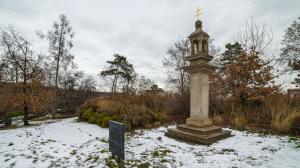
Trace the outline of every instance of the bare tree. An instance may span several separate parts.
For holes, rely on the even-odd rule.
[[[5,67],[7,66],[3,59],[1,59],[0,62],[0,85],[1,85],[4,79],[5,75]]]
[[[80,82],[78,90],[85,93],[86,94],[90,94],[96,91],[96,80],[91,76],[87,76],[83,78]]]
[[[299,87],[300,85],[300,17],[298,17],[298,19],[294,21],[293,22],[285,31],[285,34],[281,43],[282,45],[280,56],[278,60],[279,64],[284,66],[283,69],[284,73],[288,72],[287,73],[295,75],[294,83],[293,81],[292,83]]]
[[[88,98],[93,95],[96,90],[96,80],[91,76],[85,76],[80,80],[82,81],[79,81],[78,89],[80,96],[82,102]]]
[[[20,79],[22,79],[22,84],[21,86],[23,94],[23,101],[24,121],[24,125],[29,125],[28,120],[29,107],[28,100],[28,93],[29,95],[28,89],[30,88],[29,83],[40,78],[41,70],[40,66],[41,59],[40,57],[36,57],[31,49],[31,44],[19,33],[11,26],[9,26],[9,27],[1,29],[1,41],[0,43],[2,48],[5,52],[8,63],[12,64],[17,67],[20,71]],[[17,84],[18,80],[16,80]]]
[[[142,75],[138,80],[138,84],[137,85],[138,89],[137,89],[140,94],[142,94],[149,90],[151,90],[151,86],[152,86],[156,83],[150,79],[149,79]]]
[[[70,52],[70,50],[73,46],[72,39],[73,41],[74,33],[71,26],[69,21],[66,16],[66,15],[63,14],[59,16],[59,21],[56,22],[55,21],[51,30],[49,30],[47,34],[43,34],[39,32],[38,31],[38,35],[43,39],[46,38],[49,42],[49,50],[52,63],[51,65],[53,65],[55,70],[55,86],[57,92],[58,90],[59,80],[59,76],[61,69],[62,68],[66,69],[68,65],[73,64],[73,61],[74,57]]]
[[[100,78],[100,86],[102,90],[103,91],[110,92],[114,89],[112,89],[114,86],[114,81],[113,83],[114,79],[114,76],[107,76],[109,75],[105,76],[101,76],[101,73],[98,74],[98,75]]]
[[[273,34],[271,27],[270,27],[264,23],[265,24],[259,24],[254,22],[252,17],[250,21],[246,20],[243,27],[234,32],[233,37],[234,41],[239,43],[243,49],[247,54],[253,55],[254,54],[250,52],[254,52],[256,53],[267,63],[277,68],[275,68],[271,70],[271,74],[276,74],[279,67],[277,67],[276,60],[275,58],[276,54],[272,48]]]
[[[168,82],[176,87],[178,93],[180,93],[182,97],[188,92],[188,88],[189,78],[188,74],[184,71],[183,67],[187,66],[187,62],[185,61],[185,57],[189,55],[189,44],[188,40],[180,40],[176,42],[175,42],[173,46],[169,47],[168,52],[167,50],[167,55],[162,62],[164,67],[167,69],[168,77]]]
[[[11,26],[4,28],[1,28],[1,45],[4,46],[7,44],[10,44],[10,45],[6,47],[2,47],[2,60],[1,60],[3,67],[2,66],[3,76],[5,71],[9,73],[9,78],[7,78],[8,81],[17,83],[19,82],[19,78],[20,70],[17,64],[13,59],[9,59],[9,55],[14,53],[8,51],[12,51],[14,50],[14,46],[11,44],[14,42],[8,41],[10,40],[10,36],[7,31],[9,30],[7,29],[12,29],[12,28]],[[3,68],[6,67],[6,69]]]
[[[242,29],[238,29],[234,34],[233,37],[235,41],[241,44],[243,49],[248,53],[251,51],[256,51],[260,53],[261,54],[267,54],[265,53],[264,53],[267,48],[271,43],[273,39],[273,34],[272,29],[265,24],[260,24],[262,25],[253,22],[253,18],[251,18],[251,21],[245,21],[244,27]]]
[[[83,78],[84,74],[82,71],[78,71],[75,70],[71,71],[67,71],[60,76],[60,80],[61,91],[60,89],[61,96],[60,94],[61,99],[57,105],[61,108],[64,109],[65,112],[74,112],[79,103],[77,100],[77,98],[81,95],[78,95],[78,88],[80,84],[80,82]]]
[[[189,75],[188,73],[184,71],[184,66],[185,68],[188,64],[185,60],[186,56],[190,55],[190,44],[187,38],[186,40],[181,40],[177,41],[171,46],[169,47],[167,51],[167,55],[162,62],[164,67],[166,68],[168,77],[168,82],[169,86],[174,88],[176,94],[175,99],[176,103],[173,105],[178,109],[174,111],[174,114],[188,115],[189,103]]]
[[[218,67],[222,66],[220,64],[222,63],[220,62],[221,56],[221,48],[217,46],[213,43],[214,41],[213,37],[212,39],[211,37],[209,40],[209,55],[212,56],[213,56],[213,59],[211,63],[215,66]]]

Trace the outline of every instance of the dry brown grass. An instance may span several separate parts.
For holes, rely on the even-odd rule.
[[[253,129],[259,131],[268,131],[280,133],[287,134],[291,133],[294,121],[296,123],[296,118],[300,118],[300,108],[297,109],[290,104],[287,94],[279,93],[277,94],[273,94],[254,102],[249,102],[246,104],[242,104],[232,99],[228,99],[218,102],[219,106],[217,107],[212,107],[211,111],[214,111],[213,119],[216,124],[221,124],[227,121],[233,127],[239,129],[244,129],[248,128]]]
[[[274,95],[267,97],[265,101],[266,105],[266,108],[269,109],[271,116],[271,126],[276,132],[281,133],[286,133],[286,134],[291,132],[292,125],[295,118],[300,116],[300,111],[292,107],[290,103],[287,95],[281,94],[277,94],[279,95]]]
[[[235,116],[231,122],[232,126],[237,129],[244,130],[247,124],[247,120],[246,120],[245,116],[241,115],[237,116]]]
[[[212,119],[216,125],[229,125],[237,129],[253,129],[259,131],[268,131],[287,134],[291,132],[292,124],[296,117],[300,117],[300,111],[292,107],[289,102],[286,94],[274,94],[266,97],[262,100],[251,102],[245,105],[230,99],[222,100],[219,99],[215,105],[210,107],[211,112],[213,112]],[[97,98],[88,100],[83,106],[87,110],[95,112],[99,114],[106,114],[110,116],[117,116],[121,118],[123,122],[133,128],[138,127],[142,127],[146,125],[152,124],[157,121],[172,122],[180,123],[180,121],[185,122],[185,119],[189,116],[185,115],[189,112],[188,106],[183,108],[176,97],[175,98],[169,95],[138,95],[132,96],[126,95],[128,96],[117,96],[109,98],[103,98],[101,99]]]
[[[292,125],[293,125],[296,118],[300,118],[300,112],[292,112],[286,116],[280,115],[281,114],[276,115],[272,121],[272,127],[279,133],[291,133]]]
[[[225,123],[225,122],[224,118],[220,115],[215,115],[214,114],[213,119],[214,124],[219,125],[224,125]]]

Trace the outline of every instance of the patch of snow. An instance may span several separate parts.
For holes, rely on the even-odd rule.
[[[165,137],[166,127],[160,127],[160,128],[148,130],[137,130],[134,135],[126,134],[126,142],[125,167],[133,167],[143,163],[149,167],[180,167],[184,168],[211,167],[297,167],[300,165],[300,149],[295,147],[295,143],[289,143],[287,136],[263,136],[259,134],[255,134],[231,130],[234,136],[220,141],[209,146],[189,144]],[[34,167],[40,168],[47,167],[105,167],[111,155],[108,150],[108,129],[101,128],[96,125],[80,122],[76,122],[76,118],[71,118],[49,123],[39,123],[40,125],[0,131],[0,167],[15,167],[19,168]]]

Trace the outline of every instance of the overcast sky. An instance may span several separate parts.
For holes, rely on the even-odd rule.
[[[278,49],[284,31],[296,18],[300,16],[300,0],[190,0],[0,0],[0,26],[13,25],[31,41],[37,52],[46,54],[48,43],[39,39],[36,35],[36,30],[41,30],[45,32],[51,27],[54,21],[58,19],[59,14],[66,14],[70,21],[75,33],[74,44],[72,52],[75,56],[75,61],[78,65],[79,69],[95,77],[103,67],[106,61],[112,59],[113,53],[119,53],[128,57],[129,61],[133,64],[138,73],[154,80],[162,86],[167,78],[166,72],[162,66],[162,60],[166,55],[167,49],[174,41],[185,38],[194,30],[194,10],[199,5],[203,12],[201,19],[203,22],[203,29],[209,34],[211,38],[215,39],[214,44],[222,48],[228,42],[232,41],[233,32],[243,25],[245,21],[252,18],[257,23],[263,24],[264,23],[271,27],[274,35],[273,46]]]

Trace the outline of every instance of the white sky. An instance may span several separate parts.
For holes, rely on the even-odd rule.
[[[48,42],[39,39],[36,35],[36,30],[41,30],[45,32],[50,29],[54,21],[58,19],[59,14],[66,14],[72,25],[75,33],[74,44],[72,52],[75,56],[75,61],[78,65],[79,69],[97,78],[97,75],[104,65],[106,61],[112,59],[113,53],[119,53],[128,57],[129,61],[133,64],[138,73],[156,81],[159,85],[163,86],[167,78],[166,72],[162,65],[162,60],[166,55],[167,48],[175,41],[187,37],[194,29],[194,13],[196,6],[200,6],[203,12],[201,19],[203,22],[203,28],[211,37],[215,39],[214,44],[223,48],[225,44],[232,41],[232,33],[244,24],[245,20],[250,20],[252,16],[255,23],[265,23],[272,28],[274,38],[272,46],[276,51],[280,46],[280,41],[285,30],[296,18],[300,16],[300,0],[190,0],[76,0],[0,0],[0,26],[13,25],[27,37],[31,41],[38,52],[46,54]]]

